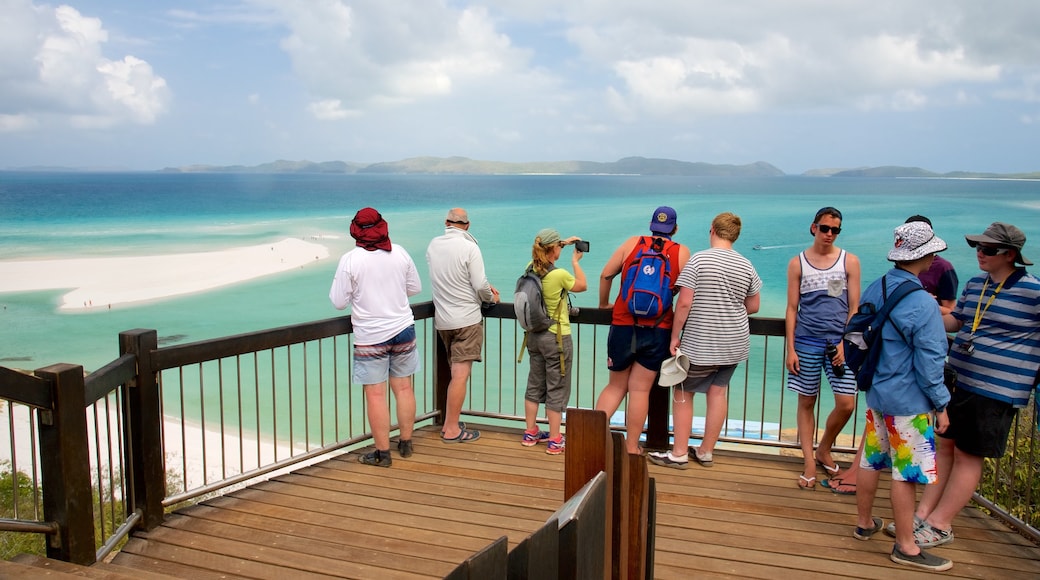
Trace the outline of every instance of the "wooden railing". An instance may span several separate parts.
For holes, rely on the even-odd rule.
[[[80,366],[60,364],[39,368],[32,376],[0,367],[0,398],[7,401],[13,479],[25,469],[32,474],[32,489],[43,488],[42,515],[35,512],[0,521],[0,530],[47,534],[47,556],[82,563],[92,562],[110,552],[132,528],[150,529],[161,522],[166,508],[206,494],[215,493],[369,440],[358,389],[336,389],[336,384],[349,381],[352,329],[349,317],[337,318],[174,346],[161,346],[155,330],[132,330],[120,334],[118,358],[86,376]],[[740,369],[729,394],[730,414],[721,441],[796,448],[798,442],[783,435],[794,426],[794,408],[785,403],[782,319],[752,319],[753,358]],[[584,414],[568,412],[568,497],[603,470],[614,489],[630,489],[619,498],[613,495],[607,512],[618,517],[609,545],[632,546],[635,551],[613,551],[609,567],[614,576],[629,577],[652,556],[652,534],[643,541],[630,541],[653,516],[652,481],[645,477],[645,463],[621,452],[615,441],[603,444],[601,465],[595,465],[599,443],[582,443],[574,438]],[[524,372],[516,357],[522,337],[508,303],[487,311],[484,364],[476,367],[463,416],[521,421]],[[575,363],[572,407],[591,408],[606,381],[605,361],[601,361],[610,320],[609,310],[585,309],[573,319]],[[417,419],[441,422],[449,374],[445,352],[432,326],[432,303],[413,305],[425,368],[416,378]],[[992,505],[1000,513],[1008,502],[1005,491],[1035,504],[1036,455],[1015,454],[1009,469],[996,462],[996,474],[1018,473]],[[662,449],[669,444],[669,390],[653,389],[645,446]],[[1012,520],[1034,535],[1040,518],[1034,508]],[[30,457],[16,456],[15,434],[26,432]],[[853,421],[846,430],[852,451],[862,426]],[[1036,424],[1022,416],[1035,443]],[[644,496],[648,499],[625,505],[626,498]],[[821,397],[820,415],[829,411],[825,397]],[[621,430],[604,416],[608,429]],[[1021,477],[1023,461],[1027,468],[1024,484]],[[617,544],[623,532],[629,543]]]

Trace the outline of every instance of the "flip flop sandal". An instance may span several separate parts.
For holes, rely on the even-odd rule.
[[[798,485],[800,489],[805,490],[814,491],[815,488],[816,476],[806,478],[802,473],[799,477],[799,481]],[[805,485],[801,484],[805,481]]]
[[[463,443],[475,441],[480,438],[480,431],[474,430],[462,429],[457,437],[451,438],[447,438],[442,435],[442,442],[447,443]]]

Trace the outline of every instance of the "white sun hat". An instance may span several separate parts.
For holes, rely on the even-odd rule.
[[[661,386],[670,387],[682,383],[687,377],[688,370],[690,366],[689,358],[677,349],[675,355],[664,360],[661,367],[658,383]]]

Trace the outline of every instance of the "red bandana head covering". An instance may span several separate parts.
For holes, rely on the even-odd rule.
[[[350,226],[350,234],[356,241],[356,245],[369,251],[380,249],[391,251],[391,242],[388,235],[388,224],[374,208],[363,208],[357,212]]]

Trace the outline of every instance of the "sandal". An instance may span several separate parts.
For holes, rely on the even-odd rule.
[[[460,432],[459,435],[453,438],[448,438],[442,435],[442,442],[447,443],[463,443],[475,441],[480,438],[480,432],[476,430],[471,430],[463,428]]]
[[[799,477],[798,485],[800,489],[813,491],[815,487],[816,478],[815,476],[807,478],[803,473]]]
[[[816,458],[816,463],[825,470],[825,471],[832,479],[838,476],[841,470],[837,463],[831,466],[823,463],[820,459]]]
[[[841,495],[856,495],[856,483],[848,483],[838,479],[829,485],[826,485],[826,481],[821,483],[830,488],[833,493]]]

